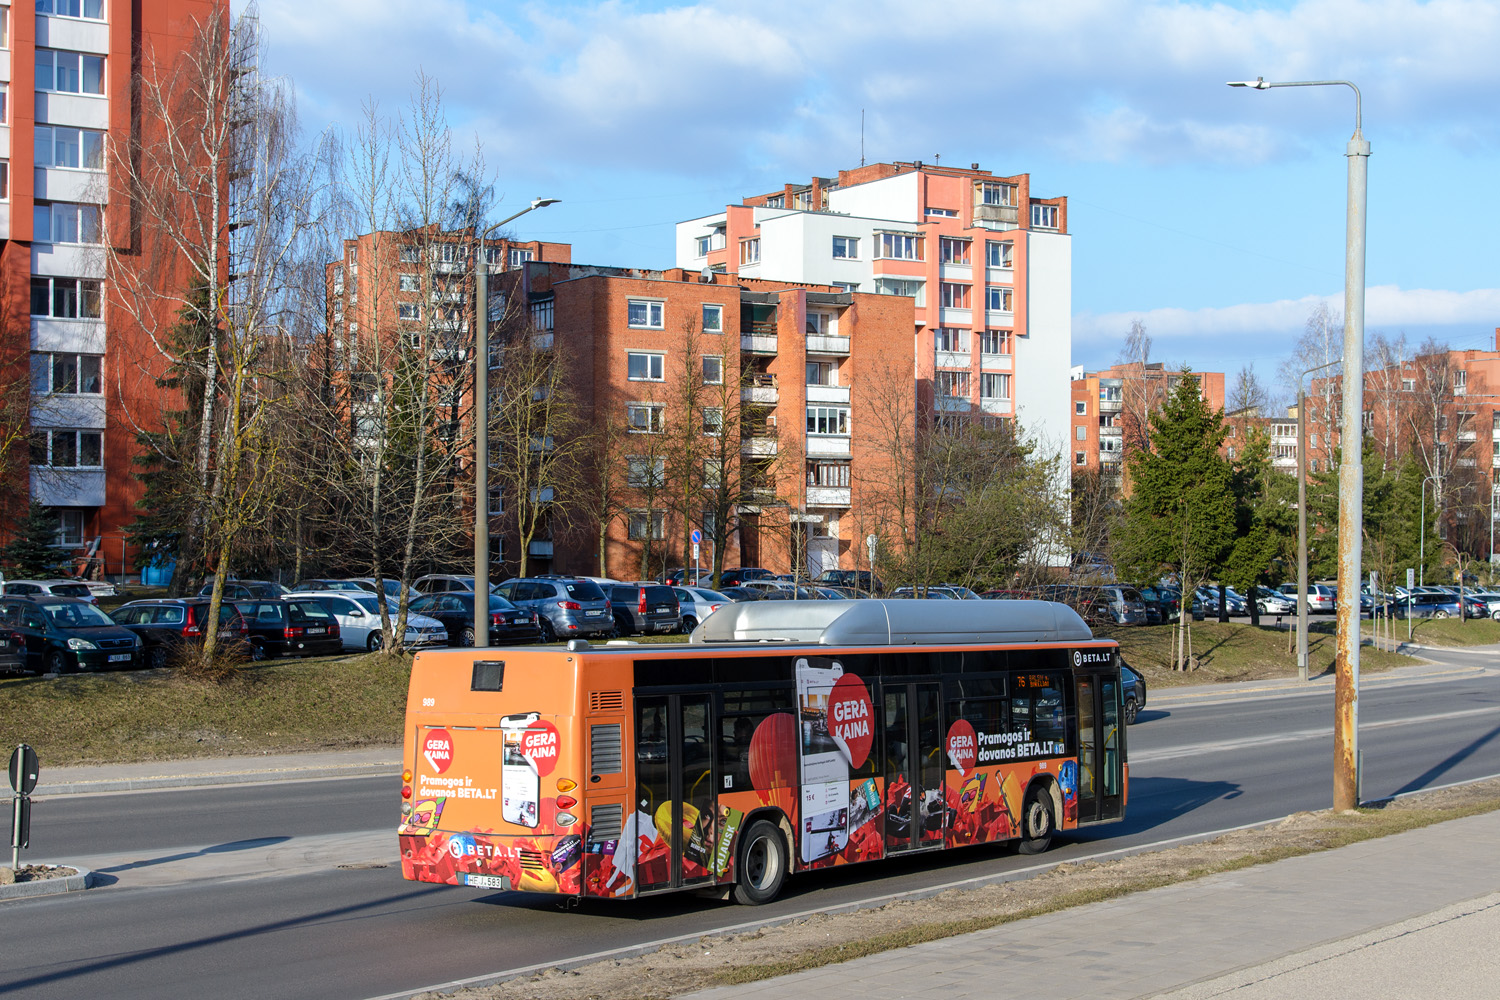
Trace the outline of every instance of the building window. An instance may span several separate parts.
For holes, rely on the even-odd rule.
[[[1123,390],[1121,386],[1101,386],[1099,393],[1099,398],[1101,402],[1118,402],[1122,401],[1123,395]]]
[[[709,235],[696,237],[697,257],[705,257],[708,253],[724,249],[726,238],[724,229],[715,228]]]
[[[97,395],[102,393],[102,356],[89,354],[39,353],[31,354],[32,376],[32,392],[39,394],[82,394]]]
[[[1401,391],[1406,392],[1414,392],[1416,387],[1414,378],[1403,378],[1401,381]]]
[[[946,237],[941,237],[939,241],[940,255],[940,262],[944,264],[953,264],[966,265],[970,263],[970,256],[971,240]]]
[[[986,288],[987,309],[991,311],[1013,312],[1013,289],[1008,287],[991,286]]]
[[[760,238],[754,238],[740,241],[740,265],[754,264],[760,262]]]
[[[627,409],[627,423],[629,431],[633,433],[661,433],[664,428],[664,406],[660,404],[628,404]]]
[[[633,540],[643,540],[647,538],[649,524],[649,535],[652,540],[661,540],[665,538],[665,511],[631,511],[628,515],[628,539]]]
[[[1466,394],[1467,376],[1467,371],[1461,369],[1453,371],[1454,383],[1454,395],[1460,395]]]
[[[404,244],[399,247],[399,261],[407,263],[414,263],[420,261],[420,249],[417,245]]]
[[[894,233],[881,233],[878,237],[876,252],[877,258],[919,261],[923,259],[923,239],[916,234]]]
[[[9,201],[9,161],[4,159],[0,159],[0,201]]]
[[[946,308],[954,308],[967,309],[971,307],[971,286],[967,284],[944,282],[940,284],[940,301],[942,306]]]
[[[998,373],[982,373],[981,378],[981,397],[989,399],[1009,399],[1011,392],[1011,375]]]
[[[1087,415],[1087,403],[1084,401],[1075,401],[1075,415]]]
[[[513,269],[519,268],[521,265],[534,259],[534,251],[527,249],[509,249],[507,257],[507,264],[508,268]]]
[[[702,484],[705,489],[718,489],[723,485],[724,479],[723,473],[725,464],[722,460],[711,458],[705,458],[702,462]]]
[[[664,355],[657,353],[627,352],[627,378],[632,381],[664,381]]]
[[[858,238],[835,236],[832,239],[832,255],[834,259],[858,259]]]
[[[1053,229],[1058,229],[1059,207],[1055,205],[1032,204],[1032,228]]]
[[[87,129],[40,125],[35,128],[34,161],[35,166],[100,170],[104,168],[104,132]]]
[[[482,250],[482,258],[485,265],[490,266],[497,266],[501,264],[502,260],[502,247],[484,247]]]
[[[67,430],[53,429],[33,432],[30,437],[30,458],[32,466],[49,466],[55,468],[102,468],[102,432],[97,430]]]
[[[1104,437],[1100,439],[1099,449],[1101,453],[1119,453],[1122,449],[1122,442],[1120,438],[1116,437]]]
[[[807,487],[850,487],[850,462],[823,461],[808,461],[806,465]]]
[[[1010,241],[997,242],[993,241],[987,241],[986,248],[987,266],[1001,268],[1013,268],[1013,260],[1014,244]]]
[[[807,407],[807,433],[819,435],[848,435],[849,407]]]
[[[30,314],[34,316],[64,319],[98,319],[101,315],[101,281],[91,279],[52,277],[31,277],[30,282]]]
[[[876,277],[875,290],[877,294],[899,295],[913,298],[917,306],[925,306],[925,282],[917,279],[894,278],[890,277]]]
[[[981,182],[981,203],[988,206],[1014,206],[1016,202],[1016,186],[1010,183],[998,182]]]
[[[806,362],[806,384],[810,386],[833,386],[837,385],[835,365],[831,362]]]
[[[1085,441],[1087,438],[1087,426],[1079,425],[1075,427],[1075,438],[1079,441]]]
[[[939,327],[934,329],[935,350],[949,352],[963,352],[968,350],[967,329],[953,327]]]
[[[724,332],[723,317],[724,310],[722,305],[714,304],[702,304],[702,332],[707,333],[720,334]]]
[[[982,353],[986,354],[1007,356],[1012,354],[1012,332],[1008,330],[990,329],[982,332]]]
[[[104,57],[76,52],[37,48],[35,52],[36,89],[43,91],[82,94],[103,95]]]
[[[532,327],[538,332],[553,332],[555,323],[555,298],[550,298],[530,303],[530,314]]]
[[[704,355],[702,359],[703,382],[707,385],[722,385],[724,381],[723,357],[713,355]]]
[[[785,204],[784,194],[769,195],[765,202],[765,206],[769,208],[783,208]]]
[[[58,527],[54,543],[57,547],[77,547],[84,545],[84,511],[76,509],[57,509]]]
[[[96,244],[101,241],[98,206],[61,202],[39,202],[34,203],[33,214],[33,239],[39,242]]]
[[[6,124],[8,120],[8,83],[0,83],[0,124]],[[8,8],[0,10],[0,31],[3,31],[8,12]],[[0,48],[5,48],[4,44],[0,41]]]
[[[805,318],[806,336],[830,336],[831,317],[828,313],[808,311]]]
[[[970,394],[970,372],[938,371],[935,374],[935,384],[938,395],[946,397],[968,398]]]
[[[947,218],[952,218],[957,217],[957,211],[952,209],[937,208],[929,206],[925,210],[925,214],[929,216]]]
[[[1079,466],[1083,466],[1087,464],[1086,459],[1086,454],[1083,452],[1075,452],[1075,465]]]
[[[830,284],[842,292],[850,293],[859,291],[860,284],[856,282],[847,282],[837,281]]]
[[[103,20],[103,0],[37,0],[36,13],[99,20]]]
[[[702,434],[713,436],[722,435],[724,419],[724,412],[722,408],[714,407],[704,407],[702,411]]]
[[[441,263],[461,263],[466,261],[468,256],[468,247],[462,244],[452,243],[440,243],[429,248],[429,252],[432,259]]]
[[[660,301],[630,299],[628,303],[628,326],[635,328],[660,329],[664,328],[664,303]]]
[[[405,321],[420,321],[421,317],[421,307],[420,303],[398,303],[398,319]]]
[[[420,291],[420,279],[418,275],[404,273],[399,275],[399,292],[411,293]],[[342,281],[342,268],[337,271],[338,285],[335,289],[341,291]]]
[[[627,483],[631,488],[642,489],[660,488],[665,482],[665,457],[627,456]]]

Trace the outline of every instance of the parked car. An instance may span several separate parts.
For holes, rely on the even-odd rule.
[[[866,570],[850,570],[830,569],[822,572],[813,582],[819,585],[825,585],[855,589],[868,593],[883,593],[885,588],[883,582]]]
[[[735,567],[722,570],[720,578],[720,592],[724,587],[737,586],[749,581],[772,579],[776,576],[771,571],[758,567]]]
[[[639,633],[672,633],[682,630],[680,603],[672,588],[658,584],[642,585],[621,584],[609,589],[609,600],[617,632],[623,636]]]
[[[750,588],[735,586],[721,587],[718,592],[733,602],[740,603],[755,601],[762,599],[762,592]]]
[[[412,585],[414,589],[425,595],[430,594],[456,592],[474,592],[475,580],[474,575],[430,574],[418,578]],[[495,583],[491,582],[490,587],[491,592],[495,592]]]
[[[1147,704],[1147,685],[1143,676],[1131,668],[1122,661],[1120,669],[1124,707],[1124,717],[1127,725],[1134,724],[1137,720],[1140,710]]]
[[[373,587],[365,584],[361,581],[338,579],[307,579],[299,582],[289,591],[295,593],[303,593],[315,591],[336,591],[360,593],[374,593]]]
[[[1096,599],[1104,602],[1109,616],[1113,623],[1121,625],[1143,625],[1148,623],[1147,609],[1142,594],[1134,587],[1114,585],[1107,585],[1096,588]]]
[[[690,585],[695,586],[704,585],[712,580],[712,567],[700,567],[695,571],[694,569],[677,567],[668,570],[652,582],[659,583],[670,586]]]
[[[310,597],[324,607],[337,621],[343,649],[374,652],[383,646],[383,633],[380,606],[381,597],[364,591],[329,591],[294,592],[288,597]],[[408,649],[448,645],[448,633],[442,622],[413,612],[409,609],[402,645]],[[384,598],[393,623],[399,612],[399,606],[395,600]]]
[[[504,597],[517,607],[537,614],[543,640],[547,642],[609,633],[615,629],[610,603],[603,589],[591,579],[569,577],[541,576],[508,580],[495,588],[495,594]]]
[[[133,600],[109,613],[110,619],[139,636],[144,646],[145,665],[157,669],[168,666],[185,646],[200,646],[204,640],[211,602],[202,598]],[[216,639],[225,649],[248,655],[248,626],[235,605],[225,601],[219,607],[219,623]]]
[[[984,592],[980,594],[980,598],[986,600],[1026,600],[1037,599],[1037,595],[1028,590],[1014,589],[998,589]]]
[[[733,601],[728,597],[720,592],[702,587],[677,586],[672,588],[678,599],[681,610],[683,631],[690,632],[705,618],[720,607]]]
[[[1329,613],[1334,612],[1336,592],[1334,588],[1324,585],[1308,584],[1307,588],[1308,612]],[[1277,589],[1282,593],[1288,595],[1295,604],[1297,597],[1297,584],[1294,582],[1281,584]]]
[[[365,590],[372,593],[383,591],[389,597],[397,599],[401,596],[402,586],[399,580],[386,577],[381,579],[378,588],[374,578],[349,578],[341,582],[358,584]],[[406,590],[410,600],[422,595],[423,592],[414,587],[407,587]]]
[[[1500,592],[1490,591],[1479,591],[1472,594],[1475,599],[1484,603],[1491,617],[1495,617],[1500,620],[1496,613],[1500,613]]]
[[[225,582],[222,594],[222,600],[233,601],[265,599],[277,599],[289,592],[285,587],[273,581],[241,580],[231,580]],[[212,596],[214,584],[211,580],[199,589],[197,596],[207,598]]]
[[[88,586],[81,581],[60,579],[50,580],[19,580],[7,581],[0,588],[0,593],[6,596],[51,596],[81,599],[97,605],[97,600]]]
[[[87,600],[62,596],[36,595],[0,598],[0,628],[8,632],[9,643],[23,650],[26,670],[62,674],[78,670],[137,669],[144,664],[144,649],[141,639],[129,630],[120,626]]]
[[[1285,594],[1267,587],[1261,586],[1255,589],[1255,594],[1260,613],[1273,615],[1290,614],[1296,612],[1296,603],[1295,594],[1289,599]]]
[[[1485,617],[1489,614],[1487,606],[1483,601],[1466,596],[1462,605],[1457,595],[1442,593],[1421,592],[1411,594],[1406,600],[1389,602],[1375,611],[1380,617],[1411,618],[1441,618],[1458,617],[1461,613],[1470,618]]]
[[[955,600],[959,599],[945,588],[937,587],[927,587],[920,595],[913,587],[898,587],[888,596],[894,599],[922,599]]]
[[[113,584],[107,581],[99,580],[78,580],[88,588],[91,595],[96,598],[120,596],[122,592]]]
[[[284,655],[297,656],[329,655],[341,652],[343,643],[338,623],[313,596],[236,600],[235,604],[248,625],[248,639],[252,660],[260,661]]]
[[[411,611],[440,621],[446,629],[450,646],[475,647],[474,614],[474,591],[456,591],[423,596],[409,605]],[[490,621],[487,645],[496,646],[539,642],[542,638],[542,631],[535,613],[518,607],[499,594],[492,594],[489,599]]]

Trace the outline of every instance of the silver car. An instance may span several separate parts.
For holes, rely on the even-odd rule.
[[[362,592],[321,590],[290,594],[289,597],[308,597],[314,599],[338,621],[344,649],[374,651],[382,647],[383,635],[379,599],[376,595]],[[441,621],[408,611],[403,646],[410,648],[445,646],[448,642],[447,630]],[[389,612],[393,622],[398,613],[398,602],[388,599]]]
[[[675,586],[672,588],[678,599],[681,610],[683,631],[689,632],[714,611],[724,605],[734,603],[730,597],[707,588],[694,586]]]

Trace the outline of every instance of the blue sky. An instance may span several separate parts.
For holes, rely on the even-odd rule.
[[[1095,367],[1112,362],[1133,318],[1145,321],[1160,359],[1231,372],[1248,363],[1269,379],[1320,296],[1341,310],[1347,140],[1353,125],[1352,95],[1346,88],[1247,90],[1224,87],[1229,79],[1353,79],[1364,92],[1365,135],[1371,142],[1367,330],[1492,349],[1500,317],[1500,199],[1495,182],[1500,123],[1493,106],[1500,79],[1500,0],[1335,0],[1212,4],[1155,0],[982,1],[916,4],[879,0],[661,5],[629,2],[510,3],[475,0],[260,0],[270,70],[295,80],[304,125],[311,130],[351,124],[368,98],[393,113],[406,102],[419,67],[438,78],[461,146],[477,135],[507,206],[544,194],[564,201],[520,221],[517,236],[573,242],[575,261],[643,266],[672,264],[672,224],[780,185],[859,164],[861,109],[867,158],[978,163],[999,173],[1030,172],[1034,193],[1069,196],[1074,249],[1074,362]]]

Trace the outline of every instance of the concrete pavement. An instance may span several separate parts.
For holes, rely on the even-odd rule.
[[[1500,954],[1493,948],[1500,926],[1500,813],[1488,813],[1333,850],[1197,880],[777,979],[694,994],[696,1000],[744,1000],[816,995],[820,1000],[868,1000],[1024,996],[1031,1000],[1119,1000],[1147,997],[1199,1000],[1230,995],[1240,1000],[1303,1000],[1310,997],[1428,998],[1491,1000],[1500,981]]]

